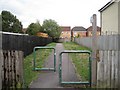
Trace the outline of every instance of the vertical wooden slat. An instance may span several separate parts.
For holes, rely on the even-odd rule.
[[[112,50],[110,50],[109,55],[110,67],[110,83],[109,81],[110,85],[110,89],[111,87],[112,89],[111,84],[112,79],[111,81],[112,77],[111,79],[112,73]]]
[[[14,82],[13,79],[13,73],[14,75],[13,70],[13,52],[12,51],[10,52],[11,60],[10,58],[11,64],[10,62],[11,70],[11,87],[12,87]]]
[[[1,48],[0,51],[0,58],[1,56],[0,63],[0,90],[2,89],[2,85],[3,73],[3,67],[2,69],[3,63],[3,54]]]
[[[3,87],[5,87],[5,85],[7,89],[6,83],[7,78],[6,77],[7,73],[6,72],[6,61],[7,53],[8,52],[4,51],[4,74]]]
[[[120,90],[120,84],[119,86],[120,82],[120,49],[119,47],[118,56],[118,78],[119,76],[118,81],[118,87]],[[120,43],[120,42],[119,41],[119,43]]]
[[[103,76],[104,82],[104,88],[106,88],[107,80],[106,78],[108,77],[106,76],[107,74],[106,75],[107,71],[107,63],[106,65],[107,61],[106,63],[107,59],[107,54],[105,49],[104,54],[104,78]]]
[[[14,67],[14,80],[15,84],[14,82],[15,89],[16,87],[16,83],[17,85],[16,78],[16,55],[15,54],[16,54],[14,50],[14,64],[13,63]]]
[[[107,54],[107,88],[110,88],[110,57],[111,59],[110,55],[110,51],[108,49]]]
[[[18,55],[19,59],[19,70],[20,68],[19,77],[20,75],[19,79],[20,77],[20,82],[22,85],[23,88],[24,86],[23,87],[24,83],[24,79],[23,74],[24,76],[23,71],[23,56],[24,56],[22,51],[19,51]]]
[[[15,65],[16,77],[16,82],[19,82],[19,70],[20,72],[19,65],[19,60],[18,55],[18,51],[15,51]]]
[[[15,84],[15,79],[14,75],[15,77],[14,68],[14,51],[11,51],[12,59],[11,58],[12,62],[12,85],[14,88]]]
[[[104,68],[103,58],[104,56],[103,51],[99,51],[99,55],[101,55],[98,57],[101,57],[99,63],[98,61],[97,70],[97,85],[98,87],[102,87],[103,85],[103,78],[104,74],[103,76]]]
[[[112,51],[112,68],[111,75],[112,73],[111,78],[111,87],[114,88],[114,84],[115,80],[114,78],[115,74],[114,76],[115,72],[114,67],[115,67],[114,60],[114,51]]]
[[[115,51],[115,88],[119,87],[118,86],[118,51]]]
[[[7,77],[8,81],[7,80],[8,84],[7,84],[9,88],[10,86],[10,80],[9,75],[10,77],[9,69],[9,65],[10,67],[9,62],[10,57],[9,54],[10,52],[8,50],[7,55],[8,55],[7,62],[7,73],[8,73]]]

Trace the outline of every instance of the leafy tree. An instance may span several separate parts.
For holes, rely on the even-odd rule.
[[[56,38],[60,38],[59,37],[61,33],[61,30],[59,26],[56,21],[55,21],[51,19],[47,20],[44,20],[42,27],[43,27],[43,31],[46,33],[48,33],[48,35],[54,39]]]
[[[2,11],[1,16],[2,14],[2,27],[3,31],[7,32],[11,32],[20,33],[22,32],[22,23],[15,17],[17,16],[14,16],[11,12],[7,11]]]
[[[41,26],[38,20],[36,23],[32,23],[28,26],[27,31],[28,34],[31,35],[36,35],[37,33],[37,32],[41,31]]]
[[[0,31],[2,31],[2,17],[0,13]]]

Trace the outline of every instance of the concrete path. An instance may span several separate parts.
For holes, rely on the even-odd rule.
[[[59,53],[64,50],[64,48],[62,44],[61,43],[57,43],[56,48],[56,72],[52,71],[45,71],[39,74],[38,79],[33,81],[30,86],[30,88],[61,88],[63,87],[59,85],[59,72],[58,68],[59,64]],[[72,60],[69,60],[68,54],[63,54],[62,58],[63,56],[62,70],[63,68],[62,73],[63,79],[61,80],[66,81],[78,81],[77,75],[76,75],[74,67],[71,61]],[[49,67],[52,66],[53,68],[53,57],[51,54],[45,64],[45,66]]]

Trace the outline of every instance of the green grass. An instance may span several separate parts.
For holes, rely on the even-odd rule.
[[[87,50],[91,51],[91,49],[87,47],[80,45],[76,44],[78,43],[70,42],[64,42],[63,44],[65,48],[65,49],[70,50]]]
[[[89,60],[88,59],[89,55],[87,54],[85,54],[73,53],[68,55],[71,57],[72,61],[74,64],[76,68],[77,73],[79,74],[83,82],[84,81],[88,81],[89,79]],[[73,42],[67,42],[62,44],[64,45],[64,46],[66,50],[87,50],[91,51],[92,50],[88,48],[77,44]]]
[[[24,77],[26,86],[29,86],[30,83],[37,78],[37,77],[40,72],[34,71],[33,70],[33,64],[32,66],[33,62],[33,53],[31,53],[31,54],[25,57],[24,60]],[[45,61],[49,55],[52,51],[51,49],[39,49],[37,50],[36,51],[36,59],[37,67],[40,67],[38,68],[42,67]],[[51,43],[46,46],[50,46],[55,47],[56,45],[56,43]]]

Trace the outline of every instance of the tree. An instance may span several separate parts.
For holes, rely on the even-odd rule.
[[[0,31],[2,31],[2,15],[0,13]]]
[[[31,35],[36,35],[37,33],[37,32],[41,31],[41,26],[38,20],[36,23],[32,23],[28,26],[27,31],[28,34]]]
[[[22,31],[22,23],[15,17],[17,16],[14,16],[11,12],[7,11],[2,11],[1,16],[2,14],[2,28],[3,30],[2,31],[8,32],[21,33]]]
[[[49,35],[49,36],[53,38],[53,39],[58,38],[60,37],[61,31],[60,27],[57,23],[57,22],[51,19],[47,20],[44,20],[42,27],[43,27],[43,31]]]

